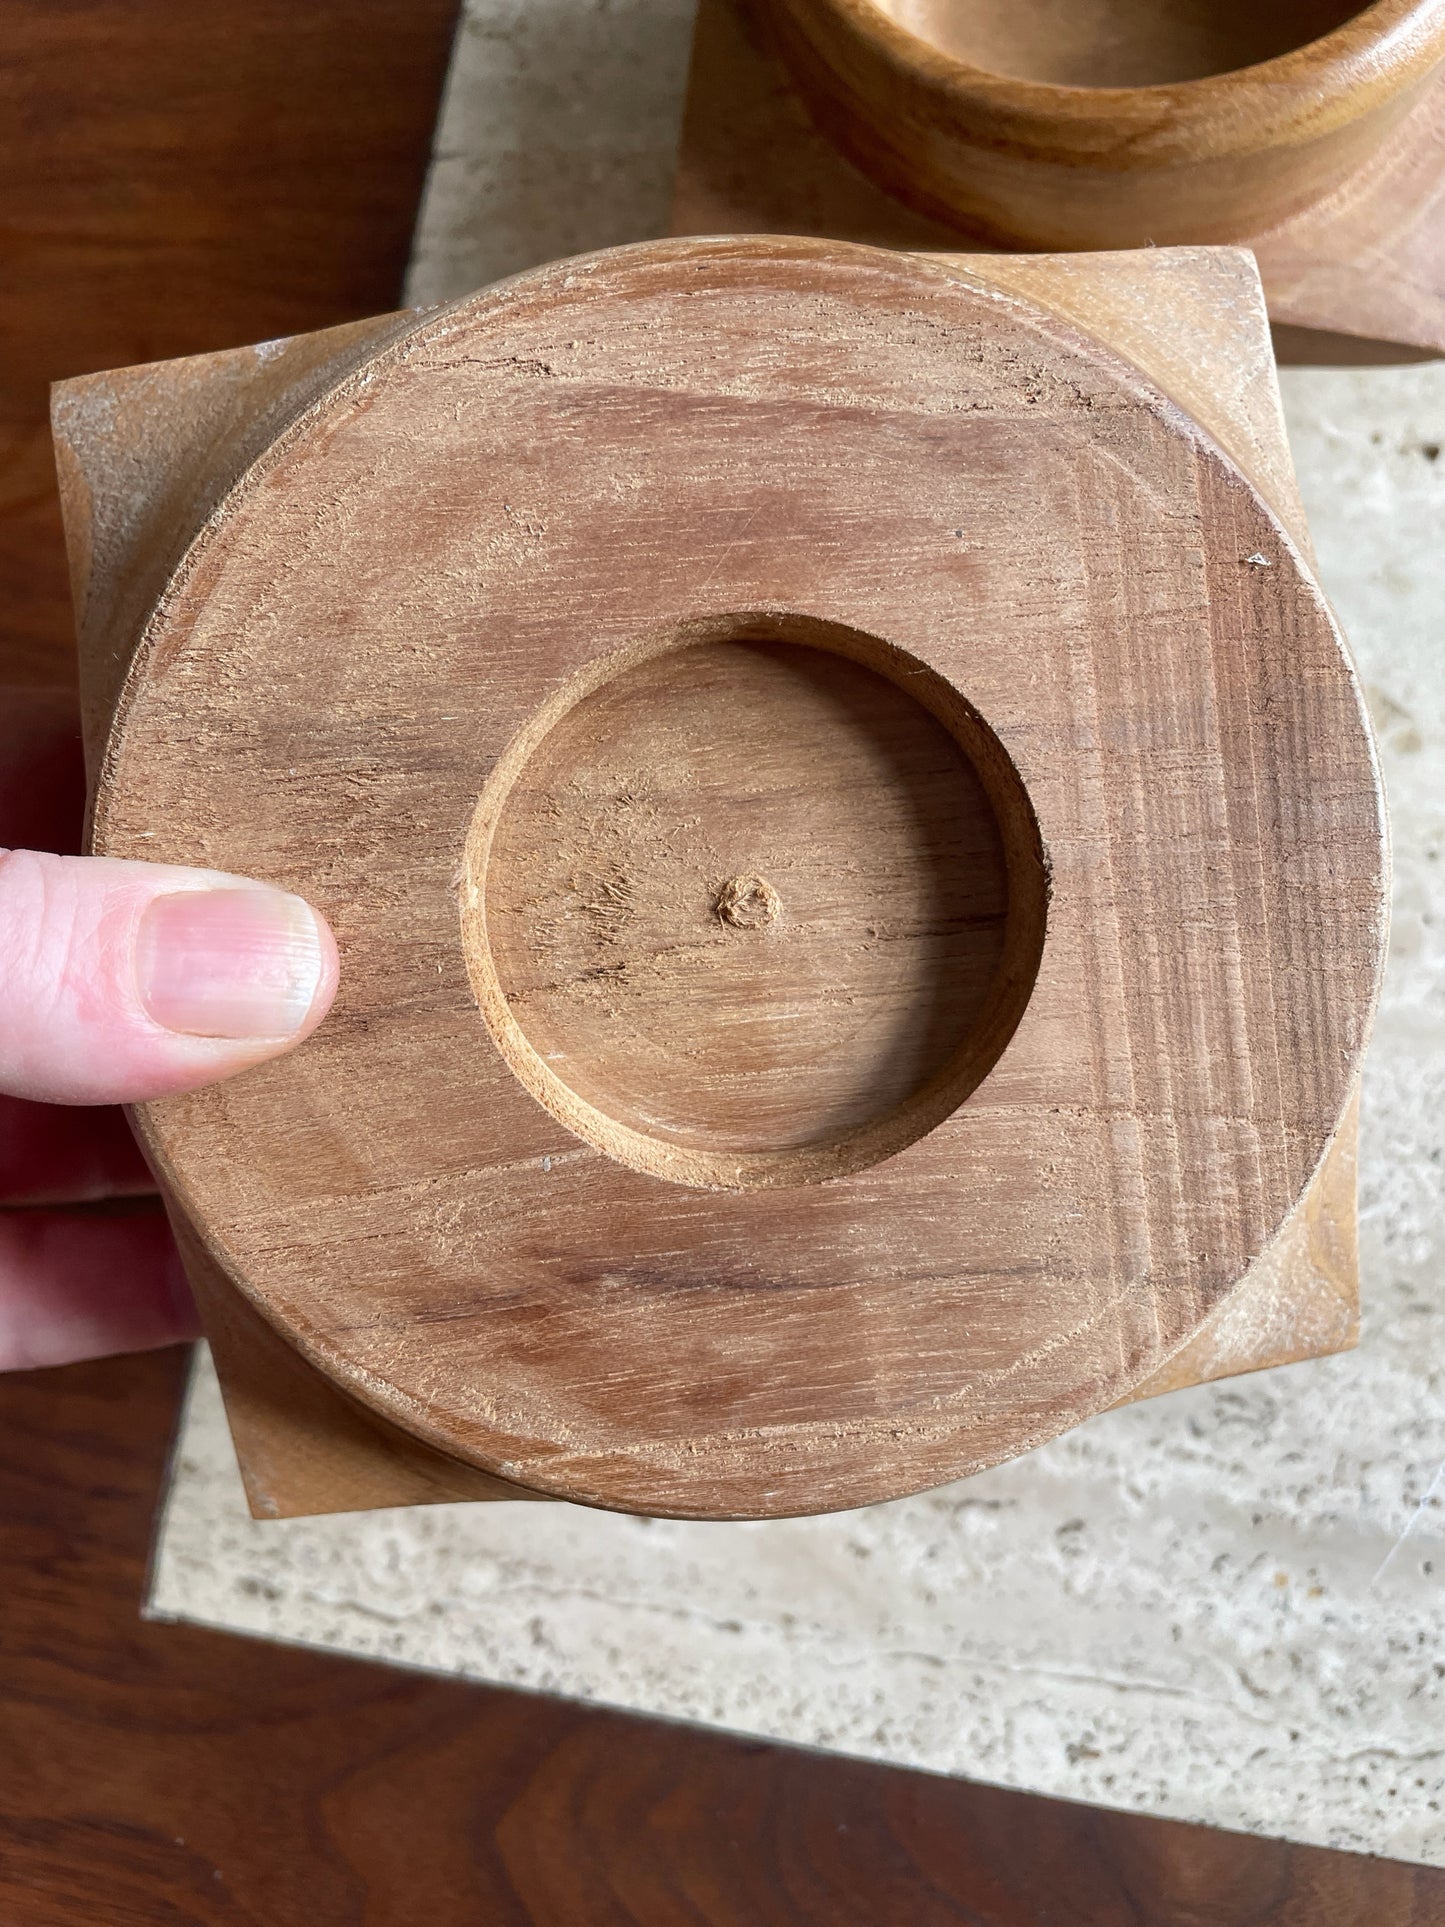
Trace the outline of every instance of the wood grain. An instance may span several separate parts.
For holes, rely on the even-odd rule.
[[[74,637],[47,419],[48,383],[81,373],[316,329],[392,306],[398,298],[457,9],[456,0],[305,0],[209,0],[205,7],[176,6],[173,0],[7,0],[0,46],[0,572],[5,590],[4,681],[72,682]]]
[[[193,517],[208,512],[283,421],[316,396],[317,386],[354,368],[356,350],[392,337],[399,323],[384,318],[355,328],[183,364],[67,386],[63,417],[71,405],[87,417],[85,472],[61,456],[80,531],[78,596],[82,609],[92,750],[104,740],[126,659],[116,642],[134,630],[175,565]],[[1245,256],[1222,250],[1152,250],[1134,254],[956,259],[1109,340],[1202,423],[1250,477],[1306,554],[1310,542],[1288,455],[1257,277]],[[250,1503],[259,1518],[370,1506],[514,1496],[519,1489],[440,1455],[375,1419],[296,1354],[230,1285],[178,1212],[174,1220],[205,1315]],[[1354,1114],[1344,1121],[1321,1171],[1281,1234],[1189,1344],[1130,1397],[1342,1348],[1355,1342],[1358,1320],[1354,1227]],[[124,574],[88,559],[130,555]]]
[[[277,876],[323,903],[348,949],[338,1015],[294,1060],[152,1113],[152,1145],[221,1267],[345,1394],[463,1463],[555,1496],[697,1515],[811,1510],[914,1490],[1023,1448],[1146,1381],[1225,1299],[1289,1214],[1341,1119],[1367,1023],[1382,928],[1380,810],[1357,696],[1317,592],[1258,496],[1146,381],[1071,323],[970,271],[800,243],[638,249],[547,272],[424,322],[377,352],[280,442],[188,559],[150,630],[111,743],[97,810],[98,845]],[[1053,865],[1049,937],[1024,1019],[976,1094],[903,1151],[832,1183],[723,1191],[670,1183],[591,1146],[507,1067],[470,997],[451,893],[474,799],[509,755],[527,765],[575,693],[718,611],[794,610],[876,640],[870,665],[917,692],[933,678],[975,702],[1027,791]],[[485,901],[485,878],[461,870],[468,917]],[[754,845],[737,864],[766,879],[774,854]]]
[[[1129,1395],[1131,1399],[1150,1397],[1199,1383],[1324,1356],[1354,1347],[1359,1342],[1360,1318],[1357,1199],[1358,1093],[1352,1097],[1327,1156],[1282,1232],[1256,1260],[1237,1287],[1186,1344]]]
[[[850,148],[857,166],[844,156],[849,137],[815,100],[816,121],[776,47],[774,24],[783,0],[700,0],[673,221],[678,233],[749,231],[821,234],[894,246],[976,250],[988,237],[1019,244],[950,204],[922,202],[906,181],[881,169],[872,179],[868,155]],[[1445,349],[1445,73],[1423,82],[1418,98],[1370,156],[1306,206],[1262,227],[1258,220],[1210,230],[1252,248],[1258,259],[1282,358],[1307,361],[1382,361]],[[1200,27],[1235,16],[1235,9],[1190,10],[1150,9],[1161,23],[1185,19]],[[1002,32],[1030,11],[999,8],[988,13]],[[1097,206],[1097,196],[1069,191],[1068,204],[1076,216]],[[1260,31],[1274,31],[1282,9],[1252,9]],[[848,20],[882,20],[876,8],[860,0]],[[1083,93],[1068,97],[1081,111],[1111,96]],[[1176,228],[1151,218],[1148,238],[1157,243]],[[1155,89],[1148,95],[1158,113],[1179,90]],[[1177,230],[1189,239],[1204,239],[1204,225],[1193,222]],[[1043,184],[1062,176],[1039,168]],[[947,119],[937,139],[950,141]]]
[[[1049,256],[1015,254],[946,256],[1074,320],[1114,345],[1187,409],[1254,482],[1308,558],[1313,552],[1289,454],[1259,279],[1238,250],[1154,250]],[[734,228],[855,234],[941,248],[947,231],[925,223],[849,167],[812,127],[780,66],[770,58],[744,8],[705,0],[699,14],[672,218],[675,233],[706,233]],[[1359,1316],[1355,1221],[1355,1125],[1352,1113],[1286,1230],[1189,1344],[1130,1394],[1131,1399],[1348,1348],[1358,1340]],[[1307,341],[1303,359],[1339,358],[1346,338],[1325,335]],[[1355,344],[1372,361],[1396,352],[1377,342]]]
[[[852,159],[910,205],[1002,244],[1052,249],[1242,240],[1312,205],[1366,166],[1414,107],[1445,56],[1445,4],[1440,0],[1379,0],[1363,9],[1317,0],[1289,7],[1142,7],[1125,0],[1059,7],[1050,0],[765,0],[764,11],[816,117]]]
[[[170,1218],[224,1390],[227,1417],[251,1514],[264,1519],[458,1501],[487,1502],[536,1497],[431,1448],[383,1421],[312,1367],[226,1278],[191,1225],[173,1206]]]
[[[677,626],[605,665],[605,679],[546,704],[490,776],[469,833],[463,880],[463,939],[474,989],[500,1051],[523,1085],[580,1136],[631,1167],[685,1183],[731,1188],[826,1181],[878,1164],[945,1121],[986,1077],[1016,1029],[1037,977],[1049,890],[1033,807],[1000,743],[950,686],[915,662],[900,667],[875,637],[813,617],[742,614]]]
[[[1152,0],[967,0],[875,0],[878,10],[919,39],[990,75],[1090,90],[1167,86],[1231,72],[1285,56],[1341,28],[1362,11],[1357,0],[1280,0],[1264,9],[1247,0],[1173,0],[1165,7]]]
[[[138,636],[201,523],[288,422],[410,320],[391,314],[262,345],[228,350],[192,361],[82,377],[56,387],[52,404],[53,458],[65,507],[75,635],[84,670],[80,695],[87,767],[92,784]],[[83,424],[85,464],[72,451]]]
[[[396,1671],[140,1617],[155,1496],[163,1471],[184,1358],[173,1352],[0,1379],[0,1646],[0,1910],[10,1927],[145,1927],[172,1919],[205,1927],[397,1927],[419,1919],[518,1927],[1030,1927],[1131,1927],[1139,1921],[1235,1927],[1433,1927],[1445,1914],[1445,1873],[1103,1810],[651,1722],[568,1703]]]

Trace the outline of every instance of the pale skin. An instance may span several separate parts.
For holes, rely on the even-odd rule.
[[[68,693],[0,688],[0,1371],[166,1345],[196,1334],[196,1314],[163,1215],[147,1201],[155,1185],[119,1107],[189,1090],[235,1074],[296,1046],[322,1021],[336,991],[336,946],[324,919],[300,899],[256,881],[207,871],[78,855],[84,797],[78,718]]]

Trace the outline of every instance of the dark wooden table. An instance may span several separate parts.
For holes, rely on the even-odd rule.
[[[328,325],[397,306],[459,0],[5,0],[0,9],[0,570],[4,680],[46,681],[73,675],[71,614],[47,420],[47,384],[64,376],[226,347]]]
[[[1399,1927],[1445,1923],[1445,1875],[977,1787],[140,1619],[151,1533],[185,1362],[174,1352],[0,1379],[0,1922],[6,1927],[341,1927],[614,1927],[932,1927],[933,1923],[1078,1927]],[[70,616],[45,419],[46,385],[56,377],[316,328],[396,304],[457,0],[5,0],[0,33],[0,681],[70,679]]]
[[[1445,1922],[1445,1875],[901,1772],[139,1618],[153,1515],[184,1363],[177,1351],[0,1379],[0,1573],[5,1655],[0,1683],[0,1918],[10,1927],[135,1927],[145,1923],[479,1927],[939,1927],[943,1925],[1118,1927],[1386,1927]]]

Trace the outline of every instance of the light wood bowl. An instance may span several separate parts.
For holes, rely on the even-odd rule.
[[[1293,0],[1275,7],[1255,0],[797,0],[764,0],[780,45],[816,118],[856,164],[909,205],[1003,246],[1075,249],[1248,239],[1322,200],[1364,169],[1421,97],[1445,58],[1445,0],[1381,0],[1360,10],[1341,0]]]

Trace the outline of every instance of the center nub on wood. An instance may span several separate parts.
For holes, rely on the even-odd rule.
[[[635,657],[560,714],[528,754],[496,809],[481,883],[492,1033],[523,1083],[574,1130],[618,1158],[683,1182],[748,1186],[812,1181],[874,1162],[937,1125],[984,1075],[1028,999],[1000,1019],[998,986],[1021,973],[1003,968],[1013,910],[1005,832],[971,753],[930,708],[878,667],[790,634],[720,636]]]
[[[775,889],[763,878],[753,875],[730,877],[718,891],[714,907],[720,920],[731,927],[742,930],[761,930],[777,922],[781,912],[781,901]]]

